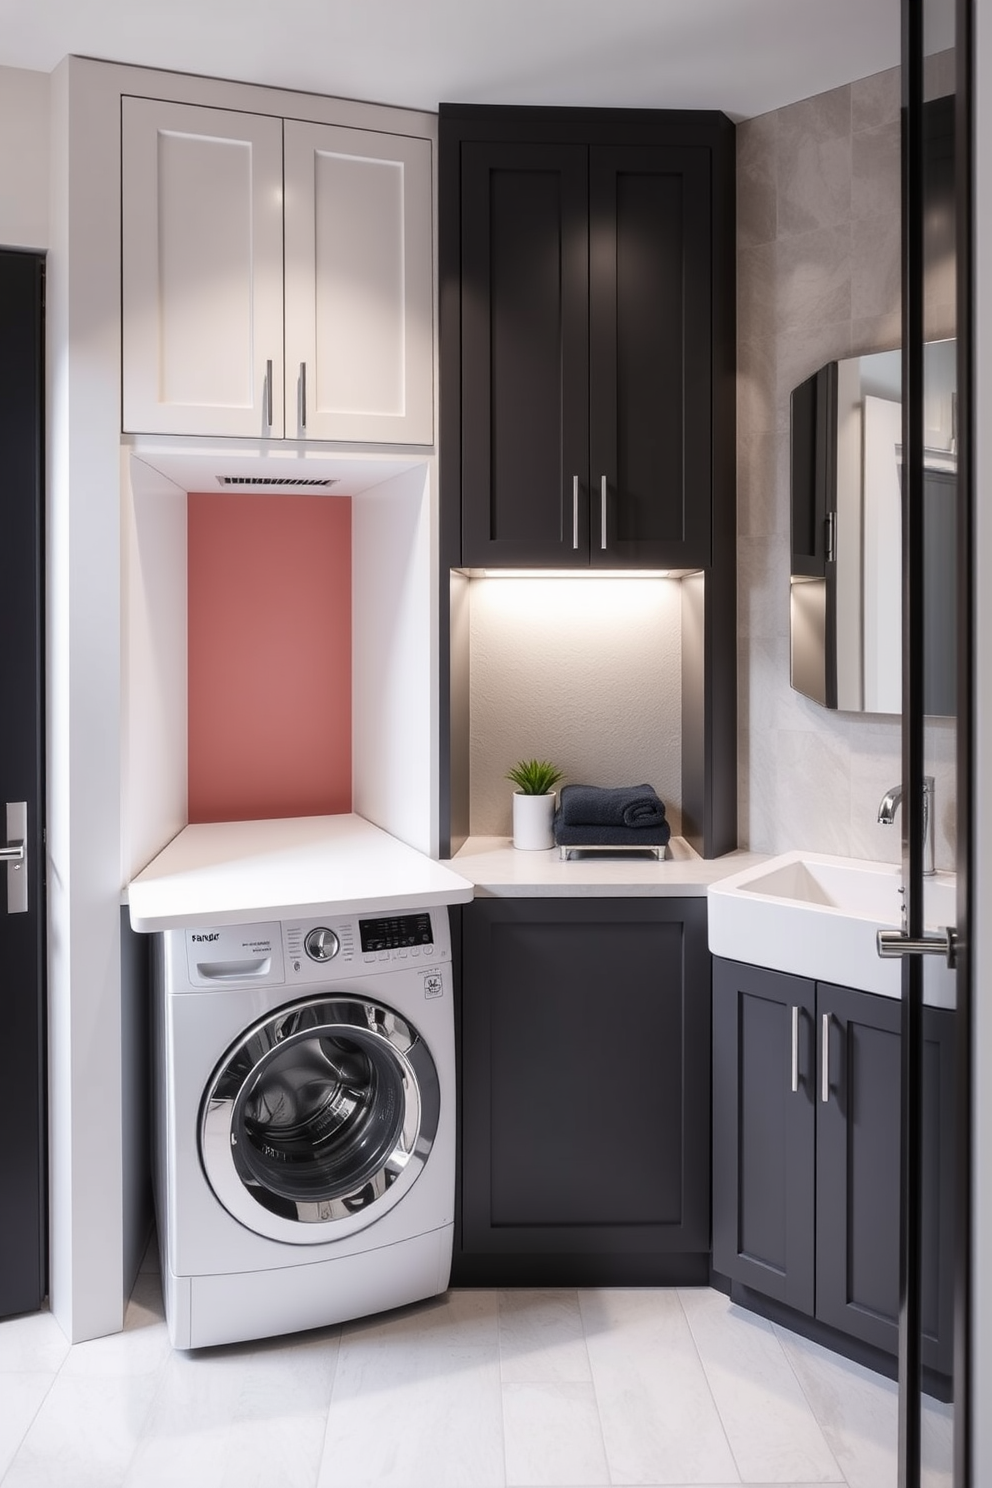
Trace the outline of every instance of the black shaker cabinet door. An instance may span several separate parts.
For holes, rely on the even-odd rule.
[[[815,1139],[814,1070],[815,1028],[815,983],[805,979],[716,958],[713,964],[713,1266],[717,1272],[810,1315],[814,1308]]]
[[[699,567],[709,565],[712,444],[712,276],[710,150],[644,145],[590,149],[590,397],[591,564],[601,567]]]
[[[897,1350],[899,1297],[901,1002],[821,982],[817,987],[820,1046],[820,1088],[817,1105],[816,1317],[821,1321],[894,1354]],[[951,1134],[953,1123],[953,1012],[924,1008],[923,1095],[925,1117],[923,1147],[923,1363],[929,1369],[947,1376],[952,1364],[952,1299],[947,1281],[952,1269],[943,1260],[952,1245]]]
[[[495,1255],[704,1253],[708,1250],[709,1104],[707,1053],[709,1038],[709,956],[706,947],[705,900],[477,900],[463,910],[461,1226],[465,1251]]]
[[[588,283],[587,150],[583,145],[464,142],[461,155],[462,501],[462,561],[469,566],[545,565],[557,567],[588,564]]]

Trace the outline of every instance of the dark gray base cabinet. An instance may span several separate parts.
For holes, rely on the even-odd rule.
[[[709,1244],[709,960],[705,899],[479,899],[464,908],[460,1002],[460,1224],[456,1234],[455,1281],[477,1284],[657,1284],[707,1280]]]
[[[876,1349],[896,1353],[899,1277],[900,1063],[900,1004],[897,1000],[714,958],[713,967],[713,1267],[716,1272]],[[952,1012],[924,1009],[924,1143],[924,1366],[937,1374],[950,1375],[952,1362],[951,1229],[952,1212]]]

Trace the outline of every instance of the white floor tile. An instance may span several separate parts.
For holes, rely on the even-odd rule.
[[[776,1326],[775,1330],[850,1488],[897,1488],[897,1385],[884,1377]]]
[[[595,1393],[591,1383],[564,1381],[557,1382],[504,1384],[503,1403],[507,1484],[539,1488],[609,1483],[609,1474]]]
[[[55,1375],[35,1371],[28,1373],[0,1373],[0,1481],[10,1465],[55,1379]]]
[[[737,1483],[740,1478],[677,1293],[673,1290],[598,1290],[580,1292],[580,1303],[612,1480],[615,1484],[691,1484]]]
[[[3,1480],[4,1488],[110,1488],[119,1488],[143,1434],[159,1378],[152,1372],[128,1378],[73,1376],[59,1376],[51,1386]]]
[[[39,1372],[53,1375],[62,1365],[70,1351],[70,1344],[52,1314],[46,1309],[35,1314],[0,1320],[0,1374]]]
[[[501,1373],[503,1383],[590,1382],[591,1374],[577,1293],[573,1290],[534,1290],[503,1291],[499,1295],[499,1332]]]
[[[771,1324],[733,1305],[725,1295],[707,1288],[681,1290],[679,1295],[743,1481],[822,1483],[843,1483],[843,1476]]]
[[[176,1351],[168,1359],[145,1432],[126,1477],[126,1488],[173,1488],[177,1485],[208,1485],[212,1488],[315,1488],[338,1349],[338,1329],[329,1329],[285,1339],[187,1353]]]
[[[319,1488],[380,1488],[504,1488],[505,1481],[496,1297],[495,1292],[452,1292],[442,1299],[363,1323],[344,1325],[319,1477]]]

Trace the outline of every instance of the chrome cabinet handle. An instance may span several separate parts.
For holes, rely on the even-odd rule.
[[[306,376],[306,361],[300,362],[300,385],[301,407],[301,427],[305,430],[307,423],[307,399]]]
[[[939,934],[914,939],[900,931],[878,930],[876,934],[877,955],[884,959],[896,958],[911,954],[944,955],[948,969],[956,969],[957,947],[957,930],[953,927],[942,927]]]
[[[573,519],[572,544],[573,550],[578,550],[579,544],[579,478],[576,474],[573,478]]]
[[[273,363],[270,358],[266,363],[265,394],[266,413],[267,425],[271,429],[273,421]]]
[[[829,1070],[829,1048],[830,1014],[825,1012],[822,1016],[821,1074],[821,1103],[828,1103],[830,1093]]]
[[[792,1093],[797,1093],[799,1084],[799,1005],[793,1005],[791,1009],[791,1089]]]
[[[28,912],[28,863],[27,808],[26,802],[7,802],[6,807],[6,844],[0,847],[0,863],[7,863],[7,910],[8,914]]]
[[[605,552],[607,549],[607,478],[605,474],[601,478],[601,550]]]

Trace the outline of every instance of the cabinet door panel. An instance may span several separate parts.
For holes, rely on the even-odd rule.
[[[590,150],[590,355],[591,483],[597,503],[606,477],[607,507],[604,533],[601,510],[593,522],[592,563],[602,566],[626,565],[696,567],[710,563],[711,441],[711,245],[709,153],[706,149],[674,149],[646,146]]]
[[[819,983],[817,990],[821,1039],[825,1013],[830,1027],[829,1101],[818,1102],[817,1147],[818,1184],[816,1314],[821,1320],[892,1354],[897,1350],[899,1298],[901,1003],[858,991]],[[924,1021],[923,1077],[924,1127],[923,1166],[923,1364],[942,1374],[951,1373],[953,1301],[947,1279],[953,1272],[943,1258],[953,1243],[951,1134],[953,1126],[953,1013],[926,1007]]]
[[[463,1095],[463,1228],[465,1249],[472,1251],[574,1252],[704,1251],[708,1241],[708,985],[704,902],[680,910],[673,905],[630,906],[613,902],[478,901],[464,910]]]
[[[713,1263],[716,1271],[812,1315],[814,1300],[813,1249],[815,1215],[813,1021],[816,989],[811,981],[716,958],[713,969]],[[792,1089],[794,1008],[796,1033],[796,1090]]]
[[[123,296],[124,426],[125,431],[277,437],[283,435],[282,300],[282,121],[275,118],[126,97],[122,102],[123,194]]]
[[[286,343],[288,430],[294,437],[429,444],[433,442],[432,167],[430,140],[287,120],[285,124],[286,224]]]
[[[817,1216],[817,1316],[823,1321],[891,1352],[896,1350],[899,1276],[900,1002],[825,984],[818,984],[819,1056],[827,1061],[828,1101],[819,1094],[817,1109],[817,1158],[819,1197]]]
[[[467,566],[522,565],[588,565],[588,312],[587,149],[577,145],[547,146],[465,143],[461,152],[462,322],[462,560]]]

